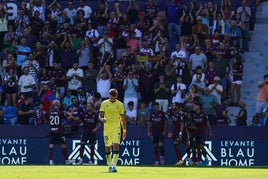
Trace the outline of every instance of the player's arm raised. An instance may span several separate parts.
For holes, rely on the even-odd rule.
[[[120,114],[120,123],[123,130],[123,134],[122,139],[125,140],[127,135],[126,124],[124,117],[124,114]]]

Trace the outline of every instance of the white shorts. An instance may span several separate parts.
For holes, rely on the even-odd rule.
[[[241,80],[235,80],[237,81],[232,81],[233,84],[236,84],[241,85],[243,81]]]

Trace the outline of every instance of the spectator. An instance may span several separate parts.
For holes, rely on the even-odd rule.
[[[230,99],[229,97],[225,97],[224,102],[220,104],[219,104],[215,107],[216,115],[216,119],[217,125],[224,126],[228,125],[232,122],[231,121],[228,116],[228,106],[230,103]]]
[[[134,109],[134,103],[133,101],[129,101],[127,105],[128,109],[126,109],[125,115],[125,119],[127,124],[132,124],[137,125],[137,118],[136,120],[137,116],[137,110]]]
[[[17,61],[19,68],[20,70],[22,66],[24,61],[26,61],[30,52],[31,52],[31,48],[27,46],[26,45],[26,38],[24,37],[22,37],[20,41],[20,45],[15,46],[16,50],[17,58],[16,62]],[[19,70],[18,75],[20,75],[20,71]]]
[[[65,70],[61,67],[60,66],[59,62],[55,61],[53,63],[53,67],[49,72],[49,77],[51,78],[55,78],[56,89],[57,87],[59,90],[59,94],[61,99],[64,96],[66,84],[66,74]]]
[[[232,20],[231,23],[230,29],[227,30],[227,32],[231,38],[230,37],[231,43],[232,45],[238,48],[240,48],[240,42],[241,44],[240,40],[242,37],[242,33],[241,29],[237,26],[237,22],[234,20]]]
[[[155,83],[154,90],[155,96],[155,100],[156,98],[155,102],[158,102],[160,106],[160,108],[163,112],[167,112],[169,104],[170,95],[170,91],[168,86],[166,82],[165,83],[165,79],[164,75],[160,75],[159,78],[159,82]]]
[[[93,14],[92,11],[91,7],[86,5],[85,0],[80,0],[79,4],[79,8],[78,6],[77,10],[83,10],[84,12],[84,17],[86,20],[90,20],[91,19]]]
[[[249,126],[261,126],[260,121],[260,117],[258,115],[254,115],[252,118],[252,124]]]
[[[23,125],[35,124],[34,123],[34,119],[35,111],[33,109],[33,98],[31,96],[27,95],[25,101],[19,106],[18,111],[18,124]]]
[[[35,117],[34,124],[37,125],[47,125],[48,123],[48,115],[44,109],[44,106],[42,102],[39,102],[37,106],[37,109],[35,111]]]
[[[215,33],[216,28],[218,31],[217,33],[220,35],[224,35],[225,33],[225,29],[226,29],[224,20],[222,16],[222,13],[217,13],[216,15],[216,13],[212,16],[214,16],[213,19],[213,27],[212,32]]]
[[[4,68],[6,73],[8,73],[9,70],[13,70],[15,74],[16,73],[17,75],[18,68],[18,64],[15,59],[14,56],[14,54],[10,52],[9,52],[7,56],[7,59],[3,61],[3,68]]]
[[[235,118],[236,126],[247,126],[247,111],[245,102],[240,100],[239,102],[238,100],[238,104],[239,110],[238,114],[234,115],[235,114],[231,114],[232,117],[233,115],[236,119]]]
[[[268,74],[265,74],[263,77],[263,81],[260,81],[258,84],[258,90],[256,100],[256,114],[260,116],[261,116],[263,110],[267,108],[268,106],[268,92],[267,94],[268,88]]]
[[[96,79],[97,85],[97,92],[101,94],[102,99],[107,99],[109,96],[109,91],[111,87],[112,74],[110,70],[110,67],[108,65],[104,64],[104,65],[100,70]]]
[[[131,100],[132,101],[134,106],[133,108],[136,112],[138,105],[138,91],[137,93],[139,86],[138,81],[139,80],[135,78],[133,73],[131,70],[128,74],[128,75],[124,80],[123,84],[124,92],[124,104],[126,111],[128,108],[128,104]]]
[[[53,63],[57,61],[58,55],[58,45],[54,42],[56,41],[51,40],[53,41],[49,41],[47,46],[46,53],[45,61],[46,67],[51,68],[55,65]]]
[[[178,75],[177,80],[177,82],[173,84],[172,85],[170,89],[171,91],[171,95],[173,95],[172,99],[172,103],[178,102],[179,103],[183,103],[184,101],[184,97],[186,90],[186,86],[183,82],[182,84],[182,76]]]
[[[36,10],[33,15],[30,19],[30,26],[31,30],[30,33],[35,36],[36,39],[38,39],[39,35],[41,32],[43,28],[44,24],[44,19],[42,19],[40,18],[40,14],[38,10]],[[24,32],[26,30],[27,33],[28,29],[27,27],[25,30],[24,28]]]
[[[39,12],[38,17],[43,21],[45,21],[45,16],[46,4],[46,0],[42,0],[42,5],[40,1],[41,0],[30,0],[30,9],[32,13],[32,16],[34,16],[34,14],[37,10],[38,14]]]
[[[140,125],[147,125],[149,121],[150,114],[150,110],[147,107],[147,105],[145,101],[143,100],[141,101],[140,102],[140,108],[138,108],[137,113],[137,124]]]
[[[88,104],[91,103],[93,104],[94,110],[96,112],[98,112],[102,101],[100,93],[96,92],[92,95],[93,96],[88,97],[87,102]]]
[[[243,68],[242,59],[239,57],[234,57],[233,59],[231,77],[231,93],[230,91],[231,97],[231,105],[237,105],[238,100],[239,101],[240,101],[241,95],[241,91],[240,93],[242,83],[243,81],[242,77],[243,75]],[[234,94],[236,90],[236,100],[237,102],[235,102],[234,98]]]
[[[76,54],[74,47],[74,43],[73,45],[71,34],[69,34],[64,37],[64,41],[61,43],[60,47],[62,52],[61,59],[61,65],[64,69],[68,69],[71,68],[71,67],[75,60],[75,52]]]
[[[209,121],[211,125],[215,125],[216,123],[215,114],[216,116],[215,112],[216,114],[215,108],[218,104],[218,100],[217,99],[214,95],[210,93],[210,91],[208,87],[205,87],[204,90],[204,94],[200,96],[200,100],[202,104],[202,107],[204,111],[208,117]]]
[[[13,69],[10,69],[7,75],[5,75],[4,80],[4,92],[6,93],[7,101],[8,106],[16,106],[17,93],[18,83],[18,77]]]
[[[186,93],[184,98],[185,104],[185,111],[188,112],[192,111],[193,109],[193,105],[194,107],[195,102],[200,96],[198,92],[198,86],[194,84],[193,83],[190,87],[189,92]]]
[[[84,70],[84,74],[83,85],[85,89],[85,91],[91,95],[93,95],[96,91],[97,93],[96,80],[96,79],[98,75],[98,70],[97,70],[94,68],[95,66],[93,61],[89,61],[87,67],[87,68],[88,69]]]
[[[70,69],[67,72],[66,77],[68,81],[68,89],[72,90],[73,94],[76,94],[77,89],[80,87],[82,87],[82,83],[83,79],[84,76],[83,71],[82,69],[78,68],[78,62],[75,61],[72,66],[74,67]]]
[[[175,44],[178,42],[174,39],[179,39],[179,38],[181,34],[181,28],[179,20],[180,18],[180,14],[182,10],[181,4],[179,4],[179,2],[175,0],[172,0],[167,6],[166,10],[166,14],[168,23],[168,32],[170,47],[169,49],[172,51],[175,49]],[[174,32],[175,29],[175,34]]]
[[[183,13],[180,19],[181,29],[181,36],[191,36],[192,34],[192,28],[194,24],[194,19],[192,15],[191,14],[192,10],[191,8],[189,14],[186,14],[185,10],[183,10]]]
[[[241,43],[243,43],[243,47],[242,47],[245,51],[249,51],[249,45],[250,33],[249,35],[250,29],[250,21],[251,13],[251,9],[248,5],[247,7],[247,0],[242,0],[242,5],[237,8],[237,13],[240,14],[241,18],[242,23],[243,22],[245,30],[244,28],[243,42]]]
[[[140,78],[139,76],[140,84],[140,89],[142,99],[143,99],[149,103],[154,101],[155,100],[155,96],[153,92],[154,90],[154,84],[156,80],[156,76],[155,72],[152,68],[150,64],[148,62],[144,64],[144,70],[143,68],[140,72]]]
[[[207,25],[202,23],[202,18],[201,16],[197,16],[197,19],[196,17],[197,24],[192,27],[192,34],[196,34],[199,40],[200,40],[200,44],[204,44],[204,42],[208,35],[208,27]]]
[[[67,88],[66,91],[66,95],[63,97],[62,104],[64,110],[69,106],[72,104],[73,97],[74,98],[78,98],[76,96],[72,95],[72,91],[71,90]]]
[[[204,87],[205,89],[206,85],[204,81],[202,81],[202,74],[198,74],[200,73],[196,74],[196,80],[192,81],[190,85],[191,88],[192,85],[196,85],[198,93],[201,94],[204,92]]]
[[[91,50],[89,45],[87,41],[85,40],[81,40],[81,46],[78,50],[77,48],[78,59],[79,57],[78,61],[79,59],[79,67],[83,69],[85,69],[87,67],[88,63],[88,62],[92,60],[91,57]]]
[[[41,84],[41,88],[39,94],[40,98],[40,102],[41,101],[43,105],[43,110],[47,113],[45,114],[49,114],[50,110],[50,108],[51,104],[54,99],[54,96],[50,90],[48,84],[48,82]]]
[[[77,11],[74,7],[74,1],[69,1],[68,4],[68,8],[67,6],[64,10],[70,20],[70,24],[73,25],[75,24],[75,19]]]
[[[223,92],[223,87],[219,84],[220,80],[221,79],[217,76],[215,76],[214,79],[214,83],[208,86],[209,89],[211,94],[212,94],[217,98],[218,104],[221,104],[221,96]]]
[[[205,82],[207,86],[211,84],[213,84],[214,80],[214,77],[217,76],[218,76],[218,74],[216,70],[214,65],[214,61],[209,61],[209,65],[207,66],[209,66],[205,73]]]
[[[191,77],[196,71],[196,68],[197,66],[201,66],[203,71],[206,71],[207,67],[207,59],[205,55],[201,52],[201,48],[200,46],[196,46],[195,49],[195,53],[191,54],[188,64],[188,68],[190,72]]]
[[[138,3],[137,5],[136,1],[129,1],[129,5],[126,10],[126,11],[128,18],[129,23],[136,23],[138,19],[138,14],[139,10]]]
[[[22,31],[30,25],[30,20],[28,14],[24,14],[26,13],[22,10],[24,9],[19,9],[18,11],[18,15],[16,18],[15,16],[14,25],[16,29],[16,32],[19,33],[24,32]]]
[[[18,82],[19,90],[17,90],[21,93],[24,93],[25,95],[26,96],[31,95],[33,91],[33,89],[36,85],[36,82],[32,75],[29,74],[29,70],[28,67],[25,67],[23,70],[24,74],[21,76],[20,77]]]
[[[36,60],[33,53],[31,52],[30,51],[28,58],[28,60],[24,61],[22,65],[22,69],[25,69],[23,68],[27,67],[29,71],[29,73],[34,79],[37,84],[38,80],[38,75],[40,67],[38,61],[36,61]]]

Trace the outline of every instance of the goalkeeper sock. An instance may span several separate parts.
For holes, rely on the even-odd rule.
[[[111,166],[112,163],[111,158],[111,152],[106,152],[106,155],[107,165]]]
[[[116,166],[118,161],[119,155],[119,151],[114,151],[113,154],[113,165]]]

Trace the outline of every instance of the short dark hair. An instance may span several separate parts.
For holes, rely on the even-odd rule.
[[[129,101],[128,104],[128,106],[134,106],[134,102],[133,101]]]

